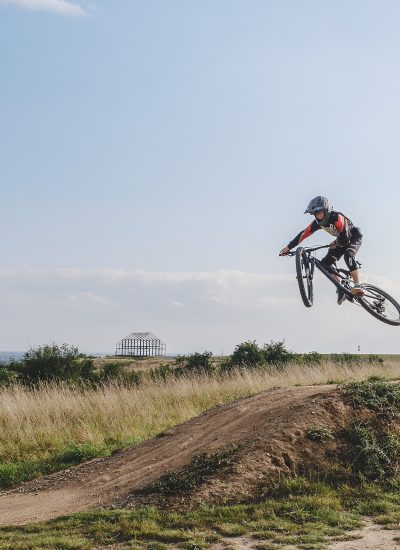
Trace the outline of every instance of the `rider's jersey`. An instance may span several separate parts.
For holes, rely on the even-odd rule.
[[[350,219],[340,212],[332,211],[330,215],[326,226],[321,225],[315,218],[306,229],[302,231],[288,244],[288,248],[291,249],[295,247],[305,239],[311,235],[317,230],[322,229],[336,238],[335,243],[338,246],[345,247],[349,245],[352,240],[361,238],[362,236],[360,229],[354,226]]]

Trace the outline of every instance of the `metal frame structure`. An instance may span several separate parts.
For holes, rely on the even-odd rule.
[[[163,342],[153,334],[149,332],[141,332],[139,333],[132,333],[127,336],[118,342],[117,341],[115,355],[118,356],[133,356],[137,357],[160,356],[166,356],[166,344]]]

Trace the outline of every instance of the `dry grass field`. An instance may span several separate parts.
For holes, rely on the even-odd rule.
[[[274,387],[284,387],[364,380],[372,376],[393,379],[400,379],[400,362],[398,357],[389,357],[383,364],[353,365],[340,365],[327,361],[321,365],[309,366],[292,364],[283,370],[241,371],[225,377],[195,376],[162,382],[146,380],[137,387],[129,388],[112,384],[98,389],[80,390],[60,385],[45,385],[33,391],[17,386],[0,390],[0,462],[39,461],[48,459],[74,444],[91,444],[106,454],[117,448],[141,441],[198,415],[217,404],[252,395]]]

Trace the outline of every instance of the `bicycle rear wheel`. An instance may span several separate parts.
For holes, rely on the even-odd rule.
[[[385,292],[374,285],[366,284],[362,284],[365,293],[364,296],[357,298],[358,301],[366,311],[379,320],[389,325],[398,326],[400,325],[400,306],[395,299]]]
[[[313,273],[312,264],[308,256],[302,247],[296,248],[296,270],[297,280],[301,297],[303,302],[306,307],[311,307],[313,304],[313,284],[312,279]]]

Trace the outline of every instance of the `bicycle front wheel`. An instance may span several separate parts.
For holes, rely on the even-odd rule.
[[[302,247],[296,248],[296,270],[297,280],[301,297],[303,302],[306,307],[311,307],[313,304],[313,293],[312,270],[312,265],[308,255],[307,255]]]
[[[358,298],[358,301],[366,311],[379,320],[389,325],[398,326],[400,325],[400,306],[395,299],[385,292],[374,285],[366,284],[362,284],[365,293],[364,296]]]

